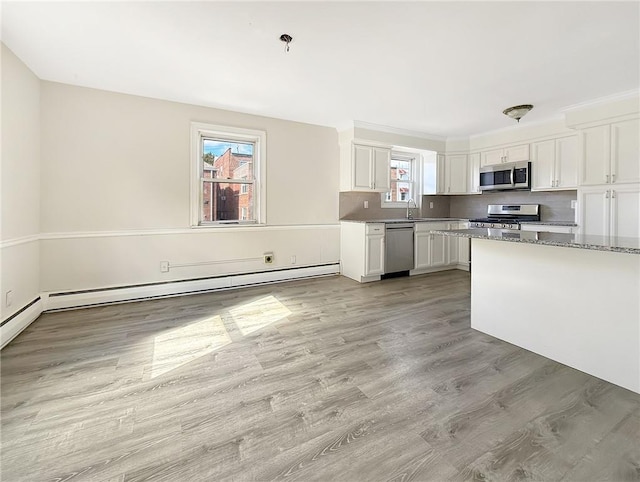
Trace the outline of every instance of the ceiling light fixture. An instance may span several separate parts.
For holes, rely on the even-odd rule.
[[[526,103],[525,105],[521,105],[510,107],[504,110],[502,113],[514,119],[519,123],[519,120],[530,111],[534,106]]]
[[[289,52],[289,45],[290,43],[293,39],[293,37],[288,34],[282,34],[280,37],[280,41],[285,42],[286,44],[285,52]]]

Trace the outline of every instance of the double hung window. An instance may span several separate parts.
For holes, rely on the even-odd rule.
[[[382,195],[382,207],[404,207],[409,199],[416,201],[419,194],[416,180],[418,176],[416,172],[418,155],[412,155],[408,153],[402,153],[392,152],[390,164],[390,182],[391,190]]]
[[[192,148],[194,153],[192,185],[192,225],[211,225],[264,223],[264,168],[265,136],[263,132],[193,123],[192,128]]]

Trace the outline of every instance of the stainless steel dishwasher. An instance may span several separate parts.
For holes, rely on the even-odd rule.
[[[410,222],[390,223],[385,225],[385,274],[408,271],[414,268],[414,223]]]

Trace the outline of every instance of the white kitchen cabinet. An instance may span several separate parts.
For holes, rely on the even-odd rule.
[[[578,190],[578,198],[580,234],[607,236],[640,237],[640,184],[629,184],[631,185],[586,187]]]
[[[529,144],[519,145],[485,151],[481,153],[481,167],[510,162],[528,161],[530,158],[530,153]]]
[[[379,280],[384,271],[384,262],[385,252],[384,248],[385,228],[384,223],[341,222],[341,274],[357,281],[362,282]]]
[[[571,234],[576,232],[577,230],[575,226],[565,226],[561,225],[545,224],[526,224],[522,223],[521,226],[521,230],[524,231],[542,232],[559,233]]]
[[[611,124],[611,181],[614,184],[631,183],[640,183],[640,119],[633,119]]]
[[[468,160],[466,154],[457,154],[455,155],[446,155],[444,161],[445,183],[444,194],[466,194],[468,189],[467,182],[468,184]]]
[[[390,168],[391,150],[390,148],[354,143],[350,151],[343,150],[341,161],[342,166],[341,171],[341,190],[359,191],[386,192],[390,190]]]
[[[416,270],[435,268],[440,268],[449,265],[449,246],[448,237],[429,233],[433,230],[448,230],[450,225],[448,222],[422,222],[415,225],[414,240],[414,265]]]
[[[569,136],[556,139],[532,143],[532,169],[533,173],[532,186],[532,191],[577,189],[578,173],[578,136]]]
[[[477,194],[481,193],[479,182],[479,170],[481,162],[481,157],[480,153],[473,153],[469,154],[468,163],[468,180],[467,193],[472,193]]]
[[[365,247],[365,268],[364,275],[367,276],[384,274],[384,266],[385,252],[384,248],[385,232],[385,225],[375,224],[373,229],[365,235],[366,242]]]
[[[439,154],[437,156],[437,173],[436,192],[439,194],[444,194],[447,192],[446,173],[446,160],[445,155]]]
[[[462,237],[451,237],[451,239],[457,240],[457,261],[458,267],[463,268],[461,269],[469,270],[470,262],[470,245],[471,239]],[[451,226],[451,229],[469,229],[469,222],[459,222],[456,227]]]
[[[583,129],[580,132],[580,166],[579,185],[584,186],[612,184],[640,183],[640,120],[632,119]]]

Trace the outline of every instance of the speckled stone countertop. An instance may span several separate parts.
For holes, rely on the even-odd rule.
[[[586,235],[527,231],[519,231],[483,228],[474,228],[445,231],[434,230],[433,233],[442,235],[513,242],[518,242],[551,246],[575,248],[635,254],[640,254],[640,238],[620,237],[610,237]]]
[[[526,221],[519,223],[521,224],[536,225],[542,225],[561,226],[565,226],[574,227],[578,226],[575,222],[567,221]]]
[[[340,219],[341,222],[368,223],[391,223],[414,222],[452,222],[450,221],[465,222],[469,219],[453,218],[416,218],[412,219],[400,218],[394,218],[392,219],[369,219],[365,220],[355,219]]]

